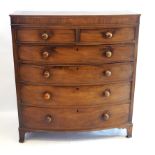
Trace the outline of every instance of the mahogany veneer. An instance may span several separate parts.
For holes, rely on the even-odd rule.
[[[120,14],[90,13],[58,13],[18,12],[11,15],[11,23],[13,43],[13,48],[17,94],[17,98],[19,119],[19,130],[20,142],[24,142],[25,133],[34,131],[78,131],[101,130],[109,128],[127,128],[127,137],[132,137],[132,122],[133,104],[135,81],[137,54],[139,23],[140,15],[127,13]]]

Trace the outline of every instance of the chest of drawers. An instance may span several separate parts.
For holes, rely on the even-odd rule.
[[[132,120],[135,79],[139,22],[139,14],[107,14],[101,13],[91,14],[73,13],[69,14],[65,13],[46,13],[18,12],[11,15],[11,23],[13,43],[13,50],[15,70],[19,123],[19,130],[20,142],[24,142],[25,133],[39,131],[80,131],[101,130],[111,128],[127,128],[127,137],[132,137]]]

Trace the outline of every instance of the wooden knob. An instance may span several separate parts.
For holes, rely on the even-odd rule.
[[[44,99],[46,100],[50,100],[51,98],[51,94],[47,92],[45,92],[43,96]]]
[[[112,73],[110,73],[112,72],[108,70],[106,71],[105,72],[105,76],[110,77]]]
[[[43,33],[41,36],[41,37],[43,40],[47,40],[49,37],[50,36],[46,33]]]
[[[111,39],[113,35],[112,32],[106,32],[105,35],[105,37],[110,39],[110,37]]]
[[[112,94],[111,93],[109,90],[105,90],[104,92],[104,96],[107,97],[108,97]]]
[[[108,113],[104,113],[102,116],[102,119],[105,121],[109,120],[110,116]]]
[[[51,76],[49,71],[45,71],[44,70],[43,75],[45,78],[49,78]]]
[[[53,117],[51,115],[47,115],[45,116],[45,120],[47,123],[51,123],[53,121]]]
[[[105,52],[105,56],[108,58],[112,57],[112,52],[109,50]]]
[[[47,58],[49,57],[49,52],[45,51],[43,52],[42,53],[42,57],[46,59]]]

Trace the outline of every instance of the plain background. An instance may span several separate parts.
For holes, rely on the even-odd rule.
[[[154,46],[155,42],[155,19],[154,21],[155,12],[153,0],[80,0],[76,1],[72,0],[33,0],[29,1],[15,0],[4,0],[0,2],[0,70],[0,154],[13,154],[17,153],[28,154],[43,154],[47,153],[56,154],[69,154],[67,155],[76,154],[109,154],[107,155],[116,154],[124,154],[128,155],[135,154],[155,154],[154,144],[155,132],[155,123],[154,119],[155,103],[155,54]],[[134,125],[133,134],[133,138],[130,139],[124,138],[125,132],[124,130],[112,130],[87,133],[68,133],[34,134],[30,135],[26,138],[29,139],[23,144],[18,144],[18,123],[16,103],[16,97],[14,77],[14,70],[12,54],[12,45],[9,14],[16,10],[47,11],[121,11],[128,10],[142,14],[139,37],[139,46],[138,57],[137,72],[135,96],[134,114],[133,121]],[[110,133],[115,136],[113,137],[109,136]]]

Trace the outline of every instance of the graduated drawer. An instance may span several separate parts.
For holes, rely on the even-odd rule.
[[[82,29],[80,35],[80,41],[83,42],[100,42],[104,43],[121,42],[134,41],[135,39],[135,28],[131,27],[126,27],[122,28],[115,28],[99,29]]]
[[[70,29],[48,29],[50,30],[44,29],[34,29],[24,28],[22,29],[17,29],[17,36],[16,40],[20,42],[38,42],[43,43],[47,42],[54,43],[59,43],[74,42],[75,40],[75,34],[74,30]]]
[[[37,65],[21,64],[19,68],[19,71],[20,81],[24,81],[37,83],[52,84],[60,84],[58,85],[65,84],[69,85],[76,84],[97,84],[111,82],[115,81],[130,80],[132,76],[133,68],[133,64],[131,63],[116,63],[116,64],[94,65],[85,65],[65,66],[52,66],[44,65],[46,66]]]
[[[54,47],[56,46],[34,46],[26,45],[20,46],[18,47],[18,51],[19,59],[25,61],[45,63],[56,64],[81,64],[98,63],[117,62],[129,61],[133,61],[134,59],[134,46],[130,44],[126,44],[124,45],[114,45],[94,46],[60,46]]]
[[[23,105],[38,106],[49,106],[47,107],[54,106],[77,105],[83,106],[86,105],[90,106],[97,105],[101,105],[108,104],[110,105],[123,102],[124,101],[129,101],[130,99],[130,83],[121,83],[119,84],[114,84],[95,86],[44,86],[25,85],[21,85],[20,93],[21,95],[21,101]]]
[[[36,129],[40,129],[67,130],[79,130],[96,129],[100,128],[115,127],[113,126],[124,124],[128,122],[129,106],[129,104],[121,104],[123,105],[109,106],[102,107],[84,108],[80,107],[76,108],[61,108],[63,109],[55,108],[43,108],[27,107],[23,107],[21,111],[22,118],[23,122],[23,127],[26,128]]]

